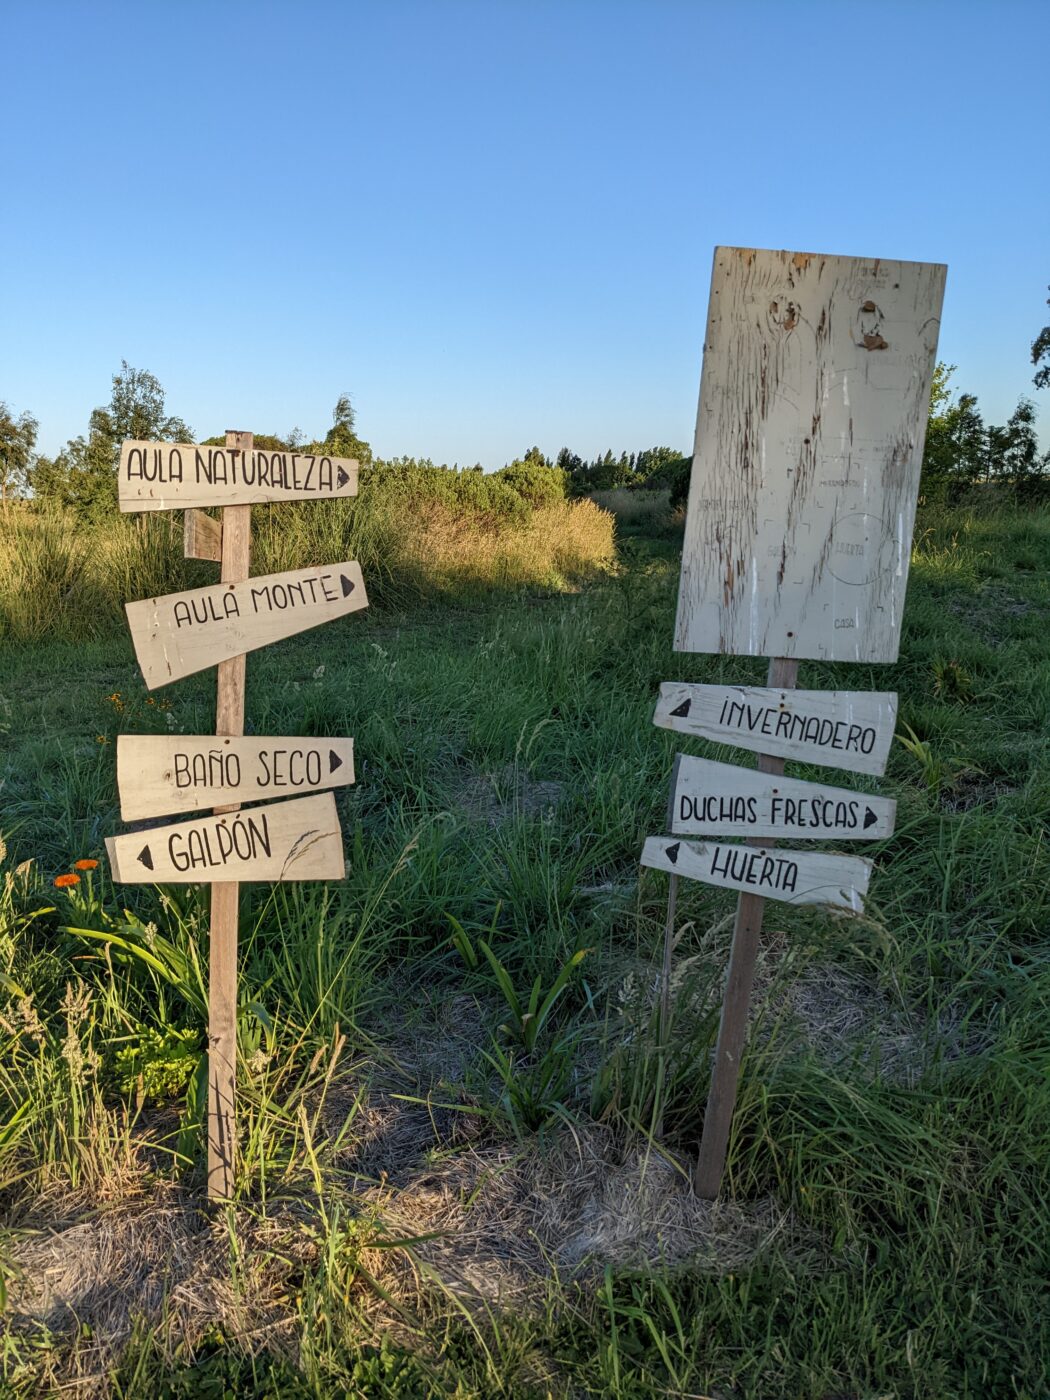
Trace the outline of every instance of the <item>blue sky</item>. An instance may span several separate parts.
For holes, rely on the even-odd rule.
[[[227,428],[323,433],[339,392],[349,390],[374,451],[497,467],[535,442],[552,455],[564,443],[582,453],[691,443],[712,250],[719,243],[947,262],[949,270],[940,352],[993,421],[1004,421],[1021,393],[1032,393],[1050,437],[1050,393],[1032,391],[1029,344],[1050,315],[1050,147],[1050,6],[1044,3],[850,3],[542,3],[179,3],[89,4],[0,0],[0,123],[4,216],[0,223],[0,398],[39,417],[44,451],[82,430],[124,359],[159,376],[169,403],[203,437]]]

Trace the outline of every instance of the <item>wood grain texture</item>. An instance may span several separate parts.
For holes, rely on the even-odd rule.
[[[745,890],[738,898],[727,977],[697,1166],[694,1176],[694,1188],[701,1197],[713,1199],[718,1193],[728,1144],[746,1033],[765,904],[763,895]],[[793,692],[797,684],[798,660],[773,656],[767,667],[767,688]],[[760,752],[757,759],[759,773],[780,778],[784,771],[784,758]],[[775,844],[768,838],[749,838],[747,845],[768,850]]]
[[[896,693],[795,690],[772,687],[724,686],[667,682],[661,685],[653,724],[712,741],[816,765],[878,775],[884,773],[895,727],[898,706]]]
[[[346,497],[357,495],[359,463],[355,460],[289,451],[272,452],[252,447],[245,451],[224,447],[127,440],[122,445],[118,473],[119,506],[122,512],[214,506],[245,505],[254,503]]]
[[[733,889],[794,904],[826,904],[861,912],[871,870],[871,862],[860,857],[819,852],[776,849],[771,851],[710,841],[690,842],[678,837],[649,837],[645,843],[641,859],[643,865],[716,886]]]
[[[327,792],[233,812],[215,813],[207,817],[107,838],[106,845],[114,880],[121,883],[158,884],[247,881],[342,880],[346,874],[342,840],[333,793]]]
[[[260,801],[340,787],[354,782],[353,739],[250,736],[120,735],[117,740],[117,776],[123,821],[135,821],[155,816],[202,811],[229,804]]]
[[[187,509],[184,513],[184,557],[218,561],[222,560],[222,527],[219,521],[198,509]]]
[[[762,773],[756,770],[680,754],[673,769],[670,831],[675,834],[715,836],[724,835],[775,837],[790,840],[872,840],[888,838],[894,828],[896,802],[886,798],[862,794],[843,788]]]
[[[715,252],[674,646],[683,651],[875,662],[896,661],[946,268],[942,265],[720,247]]]
[[[136,655],[147,686],[152,689],[216,664],[241,656],[248,652],[368,606],[360,565],[355,560],[340,563],[221,583],[159,598],[127,603],[125,607]],[[224,519],[224,561],[226,538],[233,531],[248,531],[247,506],[226,509]],[[219,725],[217,732],[237,732]]]
[[[211,883],[209,940],[208,1191],[210,1200],[230,1200],[234,1193],[237,1139],[236,1106],[239,910],[239,881],[222,880]],[[222,508],[220,528],[220,582],[228,586],[245,582],[250,576],[251,540],[251,507],[242,504]],[[243,735],[247,660],[242,653],[217,664],[216,734],[227,738]],[[253,450],[254,434],[228,429],[224,446],[231,462],[244,461]],[[238,811],[236,803],[215,808],[215,817]],[[231,825],[230,836],[237,828]]]

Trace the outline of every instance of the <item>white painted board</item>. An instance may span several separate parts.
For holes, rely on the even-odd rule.
[[[873,863],[858,856],[767,848],[709,842],[688,842],[676,837],[651,837],[646,840],[640,864],[706,883],[795,904],[826,904],[861,912]]]
[[[342,879],[346,876],[342,839],[333,794],[322,794],[106,838],[106,846],[113,876],[117,882],[154,884],[243,881],[277,881]]]
[[[898,702],[896,693],[801,690],[666,682],[662,684],[654,718],[655,725],[729,745],[810,764],[878,775],[884,773],[895,730]]]
[[[946,268],[935,264],[720,247],[715,251],[674,645],[679,651],[875,662],[896,661]]]
[[[117,740],[117,776],[122,818],[126,821],[291,796],[347,785],[355,782],[352,738],[315,738],[154,735],[120,735]]]
[[[771,837],[795,840],[841,839],[871,840],[887,838],[894,829],[896,804],[893,800],[833,786],[763,773],[757,770],[686,755],[677,756],[671,782],[670,831],[680,835]]]
[[[340,563],[249,578],[242,582],[216,584],[163,597],[126,603],[125,607],[135,651],[147,687],[152,689],[241,654],[248,652],[368,606],[360,565],[355,560]]]
[[[229,447],[127,440],[122,445],[118,471],[118,504],[123,512],[346,497],[357,494],[359,464],[356,460],[309,453],[255,449],[248,453]]]

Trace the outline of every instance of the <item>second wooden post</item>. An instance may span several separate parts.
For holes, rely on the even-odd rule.
[[[718,1197],[728,1146],[747,1031],[748,1015],[766,899],[747,892],[739,894],[723,1005],[698,1158],[694,1176],[694,1189],[699,1197],[712,1200]],[[766,686],[783,690],[794,689],[797,682],[798,660],[783,658],[770,659]],[[776,775],[784,774],[784,758],[759,753],[756,764],[760,772]],[[746,844],[761,847],[775,846],[773,839],[751,838]]]

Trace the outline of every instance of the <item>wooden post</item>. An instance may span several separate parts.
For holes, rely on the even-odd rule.
[[[237,1045],[237,957],[239,882],[218,882],[211,885],[209,1000],[208,1195],[213,1202],[230,1199],[233,1193],[236,1140],[234,1113]],[[245,691],[246,654],[218,663],[217,674],[216,735],[243,736]],[[221,582],[246,581],[250,570],[250,504],[222,508]],[[226,449],[249,454],[253,449],[253,433],[226,431]],[[238,804],[213,809],[218,813],[238,810]]]
[[[715,1200],[719,1193],[736,1099],[741,1060],[746,1037],[748,1014],[764,911],[765,898],[742,892],[738,900],[725,993],[697,1164],[694,1176],[694,1190],[701,1198]],[[768,667],[767,686],[794,690],[797,680],[798,660],[772,657]],[[784,758],[758,754],[757,766],[762,773],[784,774]],[[747,844],[764,848],[776,845],[772,839],[753,838]]]

